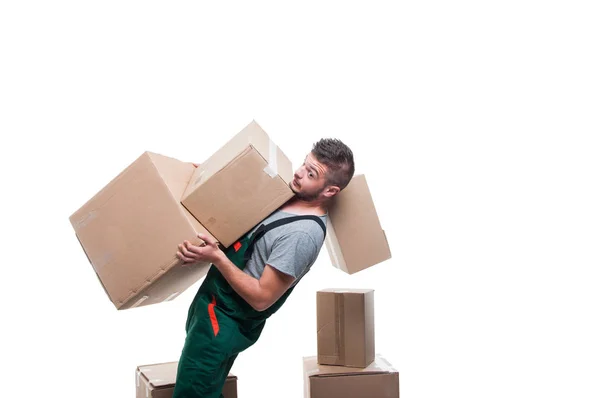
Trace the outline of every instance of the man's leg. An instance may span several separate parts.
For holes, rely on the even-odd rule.
[[[214,306],[214,301],[210,301],[205,297],[199,297],[195,302],[195,309],[192,316],[187,321],[187,335],[179,362],[176,383],[173,398],[219,398],[228,373],[235,358],[231,352],[231,343],[236,337],[232,335],[237,331],[237,327],[232,320],[221,313],[217,317]]]
[[[231,368],[234,362],[237,357],[237,354],[233,354],[235,355],[231,355],[226,362],[224,370],[225,370],[226,375],[228,375]],[[224,398],[223,392],[222,394],[221,392],[220,398]]]

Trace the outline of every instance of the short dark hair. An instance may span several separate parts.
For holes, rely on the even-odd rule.
[[[311,152],[319,162],[325,165],[329,171],[326,174],[326,185],[333,185],[337,186],[342,190],[348,185],[354,174],[354,164],[353,153],[350,148],[338,139],[324,138],[314,144]]]

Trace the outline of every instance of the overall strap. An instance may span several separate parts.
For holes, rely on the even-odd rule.
[[[323,231],[325,237],[326,233],[326,227],[323,221],[318,216],[312,215],[300,215],[280,219],[266,225],[262,223],[257,229],[252,236],[247,249],[244,254],[244,262],[247,262],[250,258],[253,252],[255,242],[263,236],[267,232],[273,229],[286,224],[297,221],[302,220],[313,220],[317,222]]]

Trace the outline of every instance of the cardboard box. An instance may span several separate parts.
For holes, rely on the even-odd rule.
[[[208,273],[209,264],[196,264],[184,267],[176,256],[177,245],[187,240],[199,245],[198,233],[210,234],[180,203],[180,198],[195,168],[192,164],[150,152],[145,152],[70,217],[70,221],[85,252],[108,296],[115,306],[119,310],[171,300]]]
[[[374,314],[374,289],[325,289],[317,292],[317,335],[318,363],[324,365],[333,365],[363,368],[371,364],[375,357]]]
[[[399,374],[382,356],[377,355],[374,362],[368,368],[356,368],[319,365],[316,357],[304,357],[304,398],[399,398]]]
[[[333,265],[347,273],[352,274],[370,267],[391,258],[391,254],[388,242],[380,223],[366,179],[365,175],[355,175],[346,188],[339,193],[328,211],[329,215],[327,228],[326,245]]]
[[[166,363],[138,366],[136,373],[136,398],[171,398],[174,390],[176,380],[178,361]],[[237,398],[237,377],[229,373],[224,386],[222,392],[224,398]]]
[[[292,198],[294,194],[289,185],[293,177],[292,163],[282,151],[273,143],[263,129],[254,120],[198,167],[195,171],[185,191],[181,202],[212,234],[224,247],[228,247],[270,214]]]

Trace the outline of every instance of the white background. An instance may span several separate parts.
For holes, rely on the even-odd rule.
[[[597,1],[370,1],[359,7],[346,2],[254,2],[60,1],[5,1],[0,7],[0,88],[2,268],[1,280],[2,336],[3,395],[10,396],[133,397],[135,366],[179,359],[187,308],[199,283],[170,303],[117,312],[106,297],[75,238],[68,217],[146,149],[188,161],[201,161],[254,118],[298,166],[315,140],[325,136],[339,137],[354,149],[358,173],[366,174],[394,258],[351,277],[331,267],[326,250],[280,312],[271,318],[259,342],[240,356],[232,371],[239,377],[239,397],[302,397],[302,357],[316,354],[315,290],[330,287],[366,287],[375,289],[376,349],[400,371],[402,397],[596,397],[600,396],[599,182],[600,30]]]

